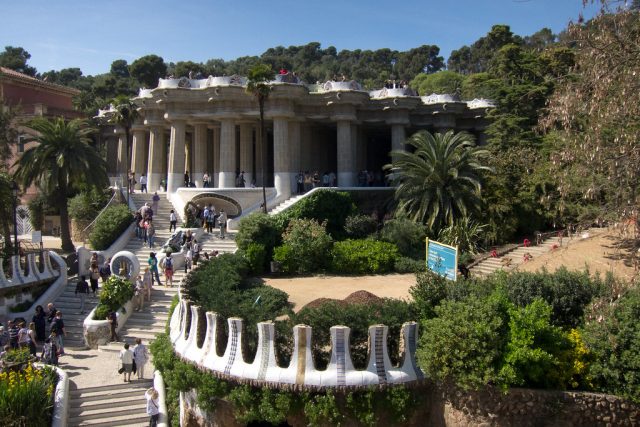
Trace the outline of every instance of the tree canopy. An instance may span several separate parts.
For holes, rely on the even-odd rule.
[[[6,46],[4,52],[0,53],[0,66],[5,67],[30,76],[36,76],[37,70],[33,67],[27,65],[27,61],[32,57],[27,51],[20,47]]]

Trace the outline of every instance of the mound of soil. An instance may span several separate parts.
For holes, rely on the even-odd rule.
[[[302,307],[302,309],[311,308],[317,308],[322,306],[328,303],[335,303],[341,306],[344,306],[354,304],[374,304],[383,300],[379,297],[369,292],[363,290],[359,290],[350,294],[346,298],[342,300],[330,298],[319,298],[312,301]]]

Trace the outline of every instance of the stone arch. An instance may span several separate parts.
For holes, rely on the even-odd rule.
[[[229,196],[215,193],[200,193],[192,198],[186,205],[185,209],[191,208],[197,208],[198,204],[203,209],[210,204],[214,206],[217,213],[223,208],[228,218],[235,218],[242,215],[242,208],[238,202]]]

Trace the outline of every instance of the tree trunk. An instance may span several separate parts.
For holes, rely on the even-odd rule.
[[[262,179],[263,201],[263,212],[267,214],[266,187],[266,180],[267,158],[267,148],[264,139],[264,97],[260,94],[258,100],[259,100],[260,120],[260,142],[262,149]]]
[[[74,252],[75,248],[72,241],[70,231],[69,217],[68,210],[68,201],[66,188],[63,188],[63,186],[59,186],[59,206],[61,226],[60,225],[61,248],[63,252]]]

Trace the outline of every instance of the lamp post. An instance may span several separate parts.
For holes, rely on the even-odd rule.
[[[14,249],[15,255],[19,255],[19,244],[17,234],[17,202],[19,191],[19,187],[15,181],[12,181],[13,202],[14,226]]]

